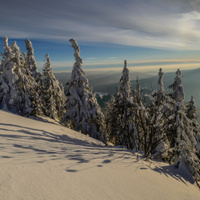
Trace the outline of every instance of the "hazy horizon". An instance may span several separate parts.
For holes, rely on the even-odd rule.
[[[12,0],[3,2],[0,8],[0,52],[3,52],[3,36],[8,36],[10,46],[15,39],[21,50],[26,52],[24,41],[26,39],[30,39],[33,45],[36,61],[41,72],[45,62],[45,54],[49,54],[54,72],[59,71],[71,71],[74,63],[73,51],[69,39],[73,38],[78,42],[80,49],[80,55],[83,60],[84,70],[119,70],[123,65],[123,61],[127,60],[129,69],[133,68],[137,68],[141,70],[152,70],[152,67],[157,68],[161,67],[167,71],[177,69],[188,69],[200,67],[200,30],[199,26],[200,20],[200,12],[199,14],[200,2],[197,0],[147,0],[142,1],[132,0],[113,0],[107,1],[89,0],[85,1],[77,0],[70,0],[66,1],[60,0],[55,1],[51,0],[41,0],[29,1],[21,0],[17,1]]]

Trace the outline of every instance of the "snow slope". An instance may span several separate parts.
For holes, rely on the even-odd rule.
[[[0,200],[95,200],[120,200],[196,200],[200,200],[200,191],[193,183],[185,171],[178,170],[162,162],[145,161],[139,154],[135,155],[131,152],[124,149],[111,147],[105,147],[102,143],[84,135],[58,125],[51,123],[33,120],[5,112],[0,111]]]

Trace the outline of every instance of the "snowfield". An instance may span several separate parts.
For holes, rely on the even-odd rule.
[[[113,200],[200,200],[200,190],[194,185],[193,181],[185,170],[178,170],[173,167],[165,163],[152,161],[145,161],[139,154],[135,154],[122,148],[109,147],[105,147],[101,142],[69,129],[53,123],[43,122],[30,119],[2,111],[0,111],[0,200]]]

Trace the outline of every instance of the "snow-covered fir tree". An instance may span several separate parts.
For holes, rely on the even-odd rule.
[[[142,90],[141,90],[138,78],[137,79],[136,84],[136,88],[133,92],[134,111],[134,122],[136,126],[137,132],[137,136],[135,139],[136,147],[137,147],[136,149],[143,152],[145,156],[150,157],[152,152],[150,147],[151,147],[149,142],[150,124],[148,123],[149,118],[149,114],[147,109],[143,103],[142,92]]]
[[[34,90],[36,83],[29,71],[24,64],[24,60],[22,56],[19,48],[15,41],[10,47],[8,44],[8,38],[4,36],[4,50],[3,57],[1,65],[2,71],[0,78],[0,108],[16,113],[27,116],[34,113],[37,108],[37,100],[36,102],[37,94],[35,90]]]
[[[182,82],[183,75],[182,77],[181,72],[179,68],[176,72],[176,76],[174,80],[173,84],[170,85],[169,88],[172,89],[172,93],[170,94],[171,98],[170,105],[171,103],[171,107],[168,110],[168,117],[167,115],[168,120],[167,129],[169,130],[166,130],[168,135],[168,138],[170,142],[170,146],[173,147],[174,147],[176,143],[177,133],[177,128],[175,125],[177,121],[177,117],[180,110],[181,110],[184,112],[183,110],[185,109],[184,104],[184,92]]]
[[[164,73],[160,67],[158,75],[159,77],[158,82],[159,88],[158,90],[154,90],[151,95],[149,95],[151,103],[147,110],[148,112],[148,118],[147,122],[149,129],[148,137],[149,137],[148,141],[149,145],[150,156],[158,157],[156,156],[166,157],[167,155],[167,151],[169,147],[169,143],[165,132],[166,120],[167,115],[167,111],[169,107],[169,101],[168,103],[169,98],[165,91],[163,81],[163,77]]]
[[[32,46],[32,44],[30,40],[25,40],[25,43],[27,51],[27,55],[25,56],[27,64],[27,66],[32,74],[32,75],[35,79],[37,83],[38,82],[41,76],[41,75],[38,71],[37,65],[35,59],[34,54],[34,50]]]
[[[113,97],[107,105],[106,110],[107,127],[110,140],[116,144],[118,144],[122,146],[125,146],[130,149],[136,148],[135,142],[135,138],[137,134],[137,131],[134,122],[134,113],[133,111],[134,107],[131,95],[131,89],[129,77],[129,71],[127,67],[127,63],[125,59],[121,78],[120,81],[120,89],[115,98]]]
[[[175,163],[178,168],[183,167],[181,166],[186,165],[190,171],[194,179],[199,186],[200,182],[200,161],[197,155],[196,146],[197,142],[193,130],[192,132],[191,121],[186,115],[186,111],[184,103],[184,92],[182,82],[181,70],[177,70],[175,79],[174,83],[170,86],[173,90],[172,96],[175,100],[174,109],[170,116],[169,117],[171,128],[172,129],[169,129],[167,134],[168,134],[172,152],[171,155],[171,162]]]
[[[120,81],[120,89],[119,94],[121,99],[125,99],[130,101],[131,90],[131,86],[129,78],[129,71],[127,67],[127,62],[125,59],[124,63],[124,67],[122,73],[122,75]]]
[[[41,98],[42,94],[42,81],[41,76],[42,76],[40,72],[38,72],[37,64],[35,60],[34,54],[34,50],[32,46],[32,44],[30,40],[25,40],[25,42],[27,53],[23,52],[24,60],[27,70],[29,70],[31,74],[32,78],[33,77],[37,84],[35,86],[35,88],[34,88],[37,94],[37,99],[36,97],[38,107],[35,111],[35,114],[38,115],[42,115],[43,113],[42,111],[43,103]]]
[[[65,110],[65,106],[66,96],[65,96],[63,87],[55,77],[52,69],[50,59],[48,54],[46,54],[46,61],[45,66],[43,70],[42,79],[42,90],[41,97],[43,104],[43,113],[47,116],[59,121],[64,117]]]
[[[182,82],[183,75],[182,77],[181,72],[179,68],[176,72],[176,76],[173,84],[169,86],[170,89],[171,87],[173,91],[172,96],[172,98],[176,100],[175,101],[181,104],[184,103],[184,95],[185,97],[184,92]]]
[[[3,57],[1,65],[2,72],[0,76],[0,108],[4,110],[8,110],[9,109],[14,111],[15,107],[15,102],[17,98],[16,82],[18,78],[15,72],[14,71],[16,67],[16,63],[15,63],[12,61],[14,57],[12,53],[11,52],[11,48],[8,44],[8,38],[6,37],[4,37],[4,47],[3,45],[4,50]]]
[[[197,111],[194,101],[194,97],[192,96],[190,101],[187,103],[186,108],[186,114],[188,118],[189,120],[190,118],[191,127],[191,131],[192,131],[197,142],[196,146],[199,158],[200,158],[200,128],[199,124],[197,120],[198,118]]]
[[[135,148],[138,151],[142,150],[141,146],[142,144],[141,138],[142,139],[140,132],[141,131],[140,128],[141,128],[140,123],[140,116],[139,114],[141,110],[145,111],[145,108],[142,102],[142,93],[139,82],[138,78],[137,76],[136,84],[136,88],[133,90],[132,95],[133,93],[132,97],[134,108],[133,112],[134,116],[133,121],[135,125],[137,132],[137,133],[134,138]]]
[[[116,133],[118,132],[118,127],[117,129],[116,123],[118,123],[118,109],[116,105],[115,98],[116,97],[112,95],[110,100],[107,103],[106,101],[105,111],[105,115],[106,131],[106,142],[110,142],[114,144],[117,144],[118,142],[118,138]]]
[[[73,68],[72,72],[71,77],[67,84],[67,90],[66,97],[67,95],[66,106],[66,112],[65,116],[63,120],[64,123],[71,123],[71,127],[75,130],[79,131],[92,137],[98,139],[104,140],[104,136],[105,126],[104,116],[97,102],[95,95],[89,87],[88,79],[87,79],[83,70],[82,69],[82,60],[80,56],[80,52],[79,47],[77,43],[74,39],[70,39],[71,44],[74,51],[75,62]]]

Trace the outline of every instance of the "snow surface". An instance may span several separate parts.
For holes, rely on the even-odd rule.
[[[173,167],[161,162],[149,161],[145,161],[139,154],[135,154],[124,149],[113,147],[105,147],[101,142],[74,131],[51,122],[42,122],[26,118],[6,112],[0,110],[0,199],[3,200],[92,200],[116,200],[120,199],[125,200],[200,200],[200,190],[194,185],[192,180],[184,170],[178,170]]]

